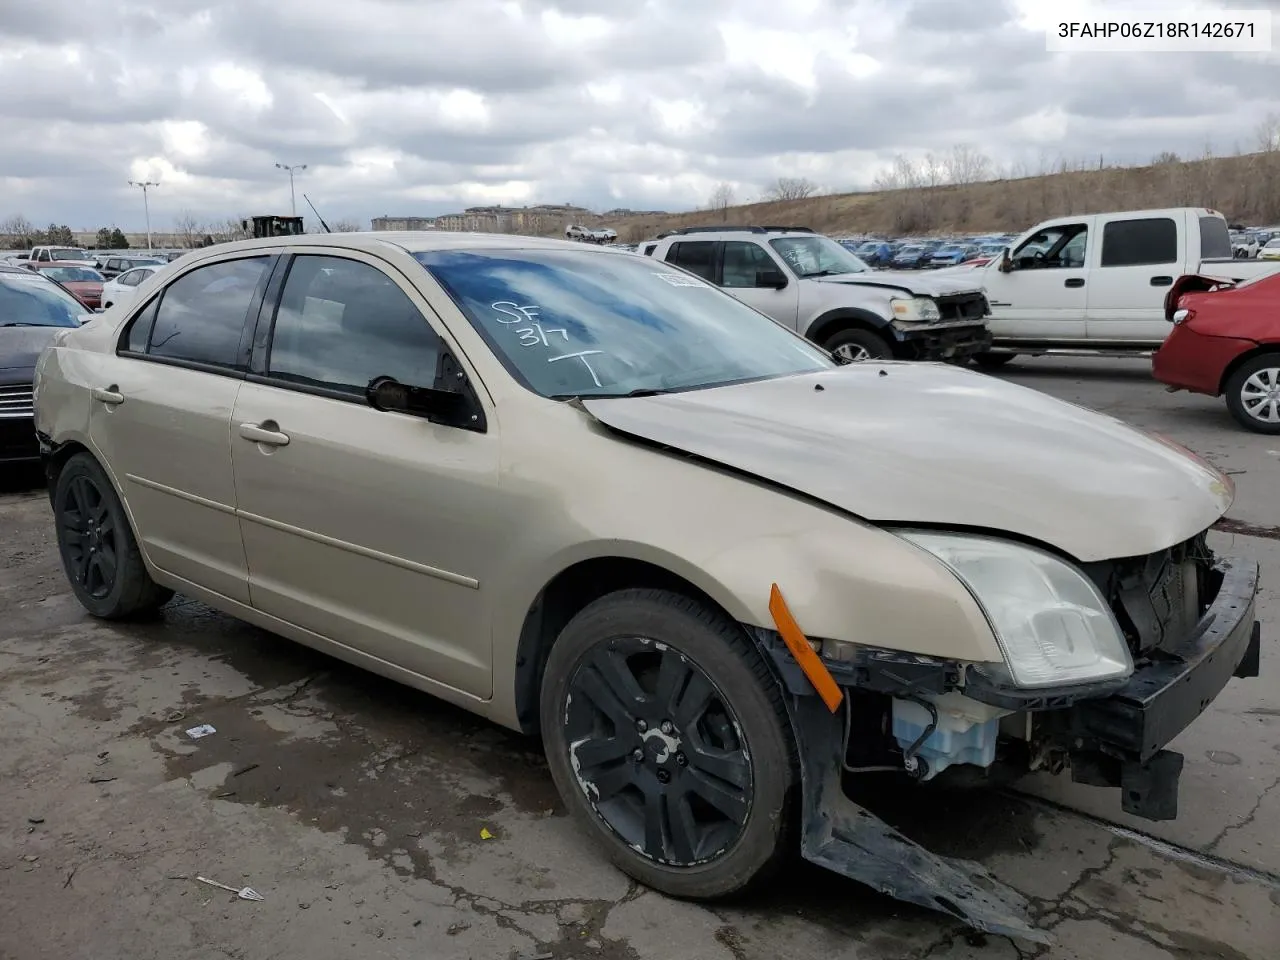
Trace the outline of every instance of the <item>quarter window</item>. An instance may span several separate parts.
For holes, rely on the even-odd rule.
[[[778,270],[778,266],[761,246],[755,243],[740,241],[726,241],[723,246],[722,286],[732,288],[755,288],[757,273],[763,271]]]
[[[715,243],[710,241],[680,241],[673,244],[667,254],[666,261],[690,271],[710,282],[714,282],[714,253]]]
[[[126,337],[125,348],[129,352],[141,354],[145,353],[159,303],[158,297],[151,300],[147,307],[135,317],[131,323]]]
[[[1175,220],[1168,218],[1152,218],[1109,222],[1104,226],[1101,267],[1152,265],[1175,263],[1178,259],[1178,241]]]
[[[270,263],[270,257],[256,257],[215,263],[195,270],[185,275],[166,288],[160,302],[147,352],[152,356],[207,364],[235,369],[243,366],[239,350],[248,310],[258,286],[264,279]]]
[[[371,381],[386,375],[411,386],[432,386],[435,376],[441,340],[412,301],[386,274],[366,263],[339,258],[307,255],[296,257],[284,285],[274,324],[268,359],[268,375],[274,378],[363,397]]]

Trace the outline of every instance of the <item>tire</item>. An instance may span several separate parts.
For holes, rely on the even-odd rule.
[[[984,352],[976,355],[972,358],[975,365],[984,370],[996,370],[1002,368],[1016,358],[1017,354],[1009,353],[994,353]]]
[[[872,331],[859,328],[851,328],[838,331],[826,340],[825,347],[828,351],[856,362],[868,360],[889,359],[893,357],[892,347],[883,337]]]
[[[1231,374],[1224,387],[1226,403],[1231,414],[1242,426],[1254,432],[1265,434],[1280,434],[1280,352],[1269,352],[1250,358]]]
[[[797,767],[793,740],[780,686],[768,665],[738,624],[702,603],[666,590],[632,589],[612,593],[588,605],[569,622],[551,649],[541,687],[540,720],[551,775],[567,807],[618,868],[645,885],[674,897],[703,901],[737,895],[768,879],[792,852]],[[661,842],[651,844],[646,812],[656,808]],[[657,678],[685,678],[672,683],[673,697],[658,696]],[[728,797],[722,808],[736,811],[734,818],[707,804],[704,796]],[[635,717],[643,712],[658,725],[644,725]],[[723,778],[705,773],[712,759]],[[705,704],[696,715],[688,711],[693,701]],[[607,691],[602,685],[605,675],[615,678]],[[651,805],[655,792],[667,798]],[[659,722],[665,713],[676,726]],[[611,692],[623,689],[625,701]]]
[[[62,468],[54,488],[53,503],[59,550],[67,577],[77,598],[89,613],[102,619],[119,620],[153,612],[173,597],[173,591],[155,584],[147,571],[127,516],[110,480],[91,454],[83,451],[72,456]]]

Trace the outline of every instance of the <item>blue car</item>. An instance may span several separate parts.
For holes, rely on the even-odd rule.
[[[929,265],[933,267],[941,267],[954,266],[973,256],[976,248],[968,245],[950,244],[937,248],[929,259]]]
[[[894,246],[886,241],[878,240],[872,240],[861,243],[854,252],[862,260],[872,266],[882,266],[887,264],[892,260],[895,250]]]

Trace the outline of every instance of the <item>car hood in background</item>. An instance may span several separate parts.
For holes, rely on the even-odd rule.
[[[650,397],[582,400],[589,414],[615,430],[772,481],[876,523],[978,528],[1015,534],[1051,545],[1083,562],[1151,554],[1204,531],[1225,513],[1235,493],[1229,480],[1195,455],[1104,415],[989,376],[943,364],[863,362],[820,373]]]
[[[876,286],[900,290],[916,295],[935,297],[980,292],[983,288],[970,280],[962,280],[921,273],[896,273],[889,271],[875,271],[814,278],[817,282]]]
[[[20,382],[25,375],[33,371],[40,354],[53,340],[59,332],[70,328],[50,326],[46,327],[0,327],[0,383]]]

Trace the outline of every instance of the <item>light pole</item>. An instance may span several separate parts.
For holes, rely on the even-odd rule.
[[[160,186],[158,182],[144,181],[131,181],[128,183],[133,186],[141,188],[144,196],[144,210],[146,218],[146,224],[148,248],[148,253],[152,252],[152,236],[149,215],[148,188]]]
[[[294,191],[294,172],[308,169],[306,164],[287,165],[276,162],[275,166],[280,169],[284,170],[289,174],[291,197],[291,214],[296,216],[296,199]]]

